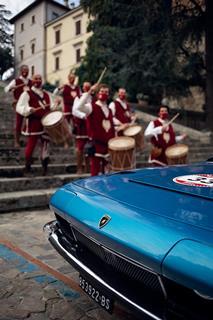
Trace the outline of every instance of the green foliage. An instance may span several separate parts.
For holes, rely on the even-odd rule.
[[[13,66],[13,57],[11,53],[11,49],[8,47],[4,48],[0,47],[0,79],[1,77],[5,71],[9,69],[9,68]]]
[[[6,10],[5,11],[5,6],[0,4],[0,78],[4,72],[8,69],[13,66],[13,60],[11,48],[12,42],[12,37],[9,22],[7,18],[11,13],[10,11]]]
[[[204,86],[204,74],[203,50],[200,46],[204,32],[203,28],[204,14],[200,0],[190,0],[186,1],[174,0],[172,8],[172,0],[134,0],[130,1],[122,0],[81,0],[81,4],[85,10],[94,17],[89,26],[89,30],[93,31],[93,36],[89,39],[85,58],[77,72],[81,81],[88,80],[93,82],[97,80],[105,65],[108,69],[104,81],[110,85],[113,91],[122,86],[126,87],[130,95],[131,99],[135,99],[137,93],[142,92],[152,98],[154,102],[159,100],[164,94],[183,94],[188,92],[188,88],[192,84]]]
[[[49,92],[53,92],[55,90],[56,86],[48,82],[45,82],[43,86],[43,89],[49,91]]]
[[[11,14],[11,12],[7,10],[6,10],[4,5],[0,4],[0,46],[3,47],[10,45],[11,45],[13,41],[11,31],[9,22],[7,17]]]

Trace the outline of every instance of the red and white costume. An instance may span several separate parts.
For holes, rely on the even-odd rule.
[[[23,92],[23,91],[28,89],[31,88],[32,84],[32,81],[28,78],[26,78],[21,75],[19,78],[15,79],[14,79],[4,88],[5,93],[8,93],[9,91],[13,91],[13,96],[14,98],[13,105],[15,108],[17,103],[19,99],[19,98]],[[18,113],[16,111],[16,119],[15,128],[16,134],[20,135],[21,133],[23,121],[24,117]]]
[[[112,111],[113,117],[113,121],[115,128],[115,129],[121,125],[123,124],[130,123],[131,123],[132,119],[131,118],[130,106],[129,105],[125,100],[120,100],[122,99],[118,98],[116,100],[110,103],[109,107]],[[118,135],[122,135],[122,131],[120,131],[119,130]]]
[[[107,163],[106,159],[108,155],[108,143],[109,139],[113,138],[115,134],[113,122],[113,118],[112,113],[105,102],[99,100],[95,101],[92,101],[92,96],[88,93],[84,93],[77,104],[73,112],[75,116],[77,110],[83,112],[87,117],[87,127],[89,139],[94,142],[95,150],[95,154],[91,158],[90,168],[91,168],[91,176],[97,175],[101,172],[103,173],[105,167]]]
[[[176,143],[181,141],[183,138],[183,136],[175,136],[174,129],[173,131],[173,127],[170,123],[166,132],[162,132],[163,125],[164,126],[166,126],[167,121],[160,118],[150,122],[144,133],[144,134],[146,138],[151,138],[151,142],[153,146],[159,149],[161,149],[161,153],[157,156],[154,152],[151,153],[149,157],[149,162],[155,165],[159,166],[163,166],[167,165],[167,161],[165,153],[166,148]]]
[[[58,88],[54,90],[54,95],[61,93],[63,97],[63,112],[66,118],[69,123],[72,118],[72,110],[75,97],[80,97],[81,93],[81,91],[79,87],[74,85],[69,84],[65,84],[62,89],[58,89]]]
[[[49,144],[49,140],[48,136],[44,134],[44,130],[40,119],[52,109],[54,108],[54,105],[49,94],[41,89],[33,86],[30,90],[22,93],[17,104],[16,109],[17,112],[26,118],[26,122],[23,131],[22,130],[23,135],[28,136],[28,139],[25,151],[26,162],[30,163],[32,159],[33,152],[35,148],[39,139],[41,142],[41,159],[43,160],[49,157],[49,153],[48,148]],[[37,109],[39,110],[32,113],[33,109]]]
[[[73,116],[73,125],[75,129],[76,147],[80,152],[83,152],[84,151],[84,147],[87,141],[88,141],[87,124],[86,117],[85,113],[82,112],[77,109],[77,106],[79,101],[79,97],[76,97],[74,101],[72,112]]]

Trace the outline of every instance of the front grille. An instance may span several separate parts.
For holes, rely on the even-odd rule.
[[[130,278],[141,282],[145,285],[153,290],[161,292],[162,291],[157,275],[145,269],[122,257],[117,255],[113,252],[105,248],[104,247],[88,238],[78,231],[72,227],[72,228],[77,240],[107,264],[117,271],[122,273],[126,275]]]
[[[157,275],[151,272],[136,264],[130,260],[128,260],[121,256],[116,254],[110,250],[102,246],[84,235],[72,226],[65,220],[59,216],[57,216],[58,220],[60,223],[61,228],[68,239],[77,240],[78,243],[82,250],[88,249],[96,258],[100,259],[112,269],[128,277],[129,279],[141,282],[148,288],[162,294],[162,289]]]

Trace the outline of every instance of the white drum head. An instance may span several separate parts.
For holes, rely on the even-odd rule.
[[[60,111],[55,111],[51,112],[44,116],[41,121],[43,126],[45,127],[52,126],[59,122],[62,118],[63,117],[63,113]]]
[[[175,158],[186,155],[188,152],[188,146],[184,144],[175,144],[175,145],[168,147],[165,152],[167,157],[170,158]]]
[[[138,125],[134,125],[132,126],[131,126],[124,130],[124,135],[129,137],[136,136],[142,129],[142,127]]]
[[[108,145],[109,149],[114,150],[120,151],[127,150],[131,149],[135,147],[135,140],[133,138],[129,137],[125,137],[121,136],[123,137],[116,137],[109,140]]]

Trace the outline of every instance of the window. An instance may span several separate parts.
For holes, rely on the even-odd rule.
[[[35,72],[35,68],[32,64],[31,69],[31,76],[33,76]]]
[[[32,43],[31,46],[31,54],[34,54],[35,52],[35,43]]]
[[[20,49],[20,60],[23,61],[24,57],[24,50],[22,49]]]
[[[34,14],[31,18],[31,24],[34,24],[35,22],[35,16]]]
[[[79,63],[81,60],[81,49],[79,48],[77,49],[76,50],[76,63]]]
[[[60,59],[58,55],[56,58],[55,56],[55,71],[59,70],[60,68]]]
[[[24,23],[21,23],[21,32],[25,31],[24,30]]]
[[[60,42],[60,30],[56,30],[55,33],[55,44],[59,44]]]
[[[81,20],[79,20],[75,22],[76,35],[82,34],[81,33]]]

